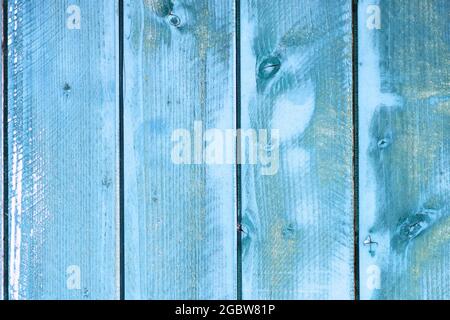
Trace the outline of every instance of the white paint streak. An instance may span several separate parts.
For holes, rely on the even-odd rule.
[[[359,66],[359,86],[358,90],[359,98],[358,102],[359,106],[359,146],[360,150],[359,157],[359,178],[360,200],[359,204],[360,220],[360,238],[361,252],[360,267],[361,283],[365,284],[367,280],[367,271],[370,266],[378,262],[369,254],[369,248],[362,243],[370,233],[370,229],[374,225],[377,211],[376,202],[376,191],[377,193],[376,176],[374,170],[370,165],[371,161],[369,156],[371,140],[371,132],[370,134],[371,123],[375,113],[380,107],[401,107],[403,103],[401,98],[391,93],[381,92],[381,86],[382,80],[381,76],[379,46],[377,36],[379,31],[375,30],[368,30],[365,23],[366,17],[366,8],[370,1],[362,1],[359,5],[359,28],[358,32],[359,36],[359,44],[358,53],[360,65]],[[388,235],[378,233],[375,240],[379,243],[377,249],[377,256],[383,256],[382,251],[390,249],[384,247],[382,243],[389,243]],[[361,287],[361,299],[370,299],[373,292],[363,284]],[[371,0],[369,4],[375,4]]]
[[[12,299],[19,300],[19,294],[20,267],[21,259],[21,234],[22,212],[22,185],[23,163],[23,158],[21,153],[19,153],[17,140],[13,143],[12,166],[12,177],[11,189],[12,193],[11,204],[11,233],[12,247],[10,253],[10,277],[11,295]]]
[[[314,88],[310,80],[303,87],[297,88],[279,96],[275,104],[274,113],[272,121],[272,128],[279,129],[280,131],[280,138],[281,142],[285,142],[302,134],[308,125],[313,115],[315,107],[315,95]]]
[[[250,108],[254,103],[253,99],[256,95],[256,58],[251,48],[251,44],[253,43],[254,35],[254,22],[243,19],[241,29],[246,31],[242,33],[241,38],[242,47],[241,50],[241,60],[242,68],[241,87],[246,89],[241,92],[241,104],[245,109]],[[243,111],[241,117],[242,124],[250,124],[249,114]]]
[[[360,63],[359,70],[359,129],[359,144],[360,150],[359,175],[360,201],[359,205],[361,238],[360,241],[364,241],[369,232],[370,227],[374,224],[376,209],[376,185],[375,174],[370,166],[369,152],[370,142],[370,122],[381,100],[380,84],[379,53],[375,46],[374,33],[367,30],[364,23],[365,19],[365,14],[366,0],[359,7],[359,56]],[[364,246],[362,246],[366,259],[361,259],[361,283],[367,283],[366,271],[370,264],[371,259]],[[361,286],[361,297],[368,299],[371,294],[366,286]]]

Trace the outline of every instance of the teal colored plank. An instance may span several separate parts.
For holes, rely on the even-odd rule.
[[[191,144],[182,150],[185,154],[192,150],[192,158],[185,164],[176,164],[171,154],[181,151],[173,148],[180,144],[171,140],[175,129],[185,129],[192,138],[192,143],[201,148],[204,142],[195,143],[193,130],[195,121],[199,121],[204,131],[214,128],[221,130],[235,128],[234,89],[235,68],[234,49],[234,14],[233,1],[213,0],[154,1],[126,0],[125,5],[125,80],[124,134],[125,148],[125,295],[127,299],[231,299],[236,297],[236,234],[235,167],[232,163],[235,156],[234,137],[225,152],[230,164],[205,164],[200,153],[198,160]]]
[[[391,1],[359,1],[359,74],[360,218],[360,249],[361,299],[450,299],[450,98],[450,49],[449,13],[450,2],[445,0],[429,0]],[[381,24],[377,24],[379,11]]]
[[[3,133],[4,129],[3,124],[3,116],[4,98],[3,94],[4,90],[4,84],[3,79],[4,69],[3,62],[4,58],[3,49],[0,55],[1,59],[0,73],[2,78],[0,81],[1,85],[0,88],[1,92],[1,100],[2,112],[0,112],[0,178],[0,283],[0,300],[4,299],[4,260],[4,256],[5,252],[4,245],[4,222],[5,218],[4,213],[4,181],[3,168],[4,160],[3,156],[4,144]],[[4,46],[3,27],[3,6],[0,6],[0,30],[2,45],[2,49]]]
[[[117,34],[115,1],[16,0],[8,2],[9,20],[8,85],[9,219],[9,298],[14,299],[110,299],[118,298],[118,237],[116,183],[117,161],[117,93],[116,60]]]
[[[272,154],[273,171],[264,174],[261,169],[269,167],[260,156],[257,165],[242,165],[242,291],[244,299],[353,299],[354,295],[352,137],[352,58],[351,1],[285,0],[243,0],[241,4],[242,129],[279,129],[279,138],[266,145],[263,136],[259,135],[258,156]]]

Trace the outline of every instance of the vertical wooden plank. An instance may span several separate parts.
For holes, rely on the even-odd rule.
[[[450,4],[447,0],[422,0],[398,1],[359,1],[359,91],[360,145],[360,213],[361,299],[450,299],[450,132],[449,73],[450,43],[449,18]],[[381,23],[377,24],[378,12]]]
[[[225,150],[224,159],[228,164],[206,164],[196,150],[207,144],[198,139],[193,130],[195,125],[205,130],[216,128],[220,136],[225,129],[235,129],[234,88],[235,69],[234,38],[234,12],[233,1],[211,0],[125,0],[125,105],[124,109],[125,143],[125,294],[127,299],[231,299],[236,297],[236,232],[235,167],[232,163],[235,157],[234,137]],[[171,138],[176,129],[185,129],[192,143],[181,149],[179,140]],[[185,164],[175,164],[172,154],[192,154]]]
[[[42,0],[34,1],[16,0],[8,2],[9,18],[8,87],[9,112],[8,116],[9,184],[9,221],[10,239],[9,262],[9,295],[11,299],[112,299],[118,297],[117,239],[116,190],[117,186],[116,171],[117,134],[116,45],[117,38],[116,17],[116,1],[66,0]]]
[[[279,129],[279,137],[266,146],[263,137],[259,136],[259,154],[258,165],[242,165],[242,290],[244,299],[354,299],[352,150],[352,76],[351,1],[243,0],[241,6],[242,129]],[[275,169],[278,157],[278,170],[264,176],[261,155],[267,154],[271,150]]]
[[[1,67],[0,65],[1,84],[0,88],[1,92],[1,101],[2,110],[0,113],[0,283],[0,300],[4,300],[4,264],[5,262],[4,257],[5,253],[4,244],[4,222],[5,218],[4,211],[4,180],[3,176],[4,160],[3,156],[4,154],[4,145],[3,132],[4,130],[3,123],[4,93],[4,55],[3,55],[5,43],[4,42],[6,38],[3,33],[3,2],[0,6],[0,30],[2,47],[1,54]]]

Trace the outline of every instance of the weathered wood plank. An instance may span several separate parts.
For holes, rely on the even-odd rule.
[[[10,247],[9,256],[9,295],[11,299],[112,299],[118,297],[117,215],[116,180],[117,127],[116,50],[117,34],[115,1],[106,0],[102,1],[80,0],[76,1],[46,0],[33,1],[17,0],[8,2],[9,17],[8,88],[9,212]]]
[[[4,256],[5,252],[4,245],[4,222],[5,218],[4,211],[4,191],[3,168],[4,162],[3,153],[4,147],[3,130],[4,132],[3,121],[4,95],[4,67],[3,63],[4,59],[3,50],[5,44],[4,42],[5,38],[3,35],[3,4],[0,4],[0,31],[2,47],[1,53],[0,55],[1,59],[0,74],[1,78],[0,83],[1,96],[0,100],[2,108],[2,110],[0,113],[0,300],[4,300],[4,262],[5,264]]]
[[[450,67],[450,39],[449,22],[450,2],[443,0],[422,0],[398,1],[359,1],[359,75],[360,215],[361,299],[450,299],[450,103],[449,99]],[[376,23],[379,11],[381,24]]]
[[[243,299],[354,299],[353,246],[352,132],[352,84],[351,1],[243,0],[241,4],[242,88],[242,128],[280,129],[279,150],[275,142],[267,149],[261,141],[258,148],[263,154],[272,147],[272,153],[279,154],[279,169],[272,175],[262,175],[263,164],[242,166],[242,249],[242,283]]]
[[[234,50],[234,14],[233,1],[211,0],[125,0],[125,96],[124,119],[125,161],[125,294],[127,299],[230,299],[236,297],[236,217],[234,165],[208,165],[196,157],[195,149],[198,145],[192,136],[193,150],[189,144],[181,153],[192,153],[191,163],[198,160],[199,164],[174,164],[172,156],[175,144],[172,140],[174,130],[185,129],[193,136],[194,121],[200,121],[204,130],[212,128],[235,129],[234,90],[235,67]],[[235,156],[234,139],[225,153],[232,161]]]

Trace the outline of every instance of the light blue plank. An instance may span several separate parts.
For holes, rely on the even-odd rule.
[[[276,142],[267,146],[259,135],[259,165],[242,165],[242,266],[242,290],[244,299],[354,299],[352,144],[352,76],[351,1],[287,0],[242,0],[241,8],[242,129],[279,129],[279,149]],[[274,172],[263,174],[262,168],[271,166],[261,164],[261,156],[271,150]]]
[[[105,0],[99,1],[81,0],[77,1],[45,0],[27,1],[8,1],[9,18],[8,87],[9,112],[8,116],[9,184],[9,295],[11,299],[112,299],[118,297],[117,204],[116,189],[117,119],[116,60],[117,34],[115,1]],[[80,9],[80,29],[77,29],[77,13]]]
[[[124,110],[125,142],[125,294],[127,299],[230,299],[236,297],[236,232],[235,169],[233,164],[205,164],[200,153],[200,164],[175,164],[171,155],[176,145],[172,140],[173,130],[184,129],[193,136],[194,121],[201,121],[202,129],[235,129],[234,88],[234,14],[233,1],[213,0],[148,1],[138,0],[125,0],[125,106]],[[232,163],[235,156],[234,137],[226,152]],[[190,144],[183,151],[193,151]],[[193,152],[190,163],[195,160]]]
[[[4,90],[3,76],[4,70],[3,62],[4,58],[2,50],[0,55],[1,59],[0,74],[2,78],[0,79],[1,101],[2,110],[0,113],[0,178],[0,300],[4,300],[4,256],[5,252],[4,245],[4,222],[5,218],[4,213],[4,193],[3,166],[4,162],[3,153],[4,144],[3,133],[4,129],[3,124],[3,116],[4,98],[3,94]],[[2,49],[4,47],[3,39],[6,39],[3,36],[3,6],[0,5],[0,31],[2,42]]]
[[[360,249],[361,299],[450,299],[450,88],[450,46],[449,16],[450,2],[445,0],[377,1],[359,1],[359,94],[360,198]],[[376,22],[379,11],[381,24]]]

